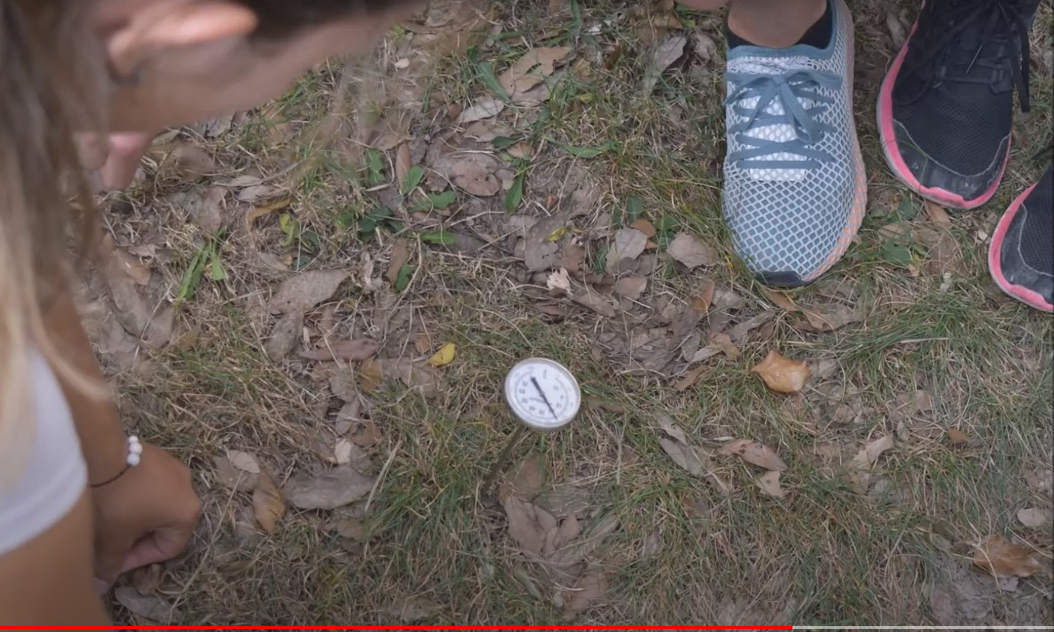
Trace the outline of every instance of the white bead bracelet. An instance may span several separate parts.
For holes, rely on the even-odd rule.
[[[126,465],[119,473],[104,482],[91,485],[94,488],[102,487],[115,481],[122,476],[131,468],[139,465],[143,448],[138,438],[133,435],[127,437],[128,447],[126,458]]]
[[[140,456],[143,450],[142,446],[139,440],[136,436],[132,435],[128,437],[128,452],[126,462],[129,467],[136,467],[140,462]]]

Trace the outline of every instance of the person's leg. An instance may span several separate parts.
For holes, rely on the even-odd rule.
[[[777,48],[788,47],[798,42],[810,27],[823,17],[827,6],[826,0],[730,0],[682,0],[681,4],[689,8],[700,10],[712,10],[728,5],[729,9],[727,21],[729,30],[740,38],[758,46]]]
[[[1028,30],[1039,0],[927,0],[911,34],[891,66],[882,87],[878,105],[878,124],[886,159],[897,178],[924,197],[953,208],[975,208],[993,197],[1003,174],[1010,149],[1013,109],[1013,93],[1016,86],[1022,111],[1029,110],[1029,49]]]
[[[798,286],[810,283],[840,259],[858,230],[866,202],[866,180],[853,120],[852,95],[853,25],[845,0],[731,0],[728,13],[728,33],[726,122],[727,150],[724,168],[723,212],[733,238],[735,250],[753,273],[767,285]],[[716,0],[685,0],[685,6],[706,10],[724,3]]]

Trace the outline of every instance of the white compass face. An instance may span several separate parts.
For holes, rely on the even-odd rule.
[[[581,394],[577,381],[569,371],[558,363],[546,359],[532,358],[521,362],[514,367],[507,377],[505,383],[505,395],[512,412],[526,425],[532,428],[542,430],[553,430],[562,427],[570,422],[578,412],[581,401]]]

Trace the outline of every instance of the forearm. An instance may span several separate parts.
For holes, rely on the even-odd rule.
[[[72,414],[88,469],[89,482],[94,484],[104,482],[119,473],[124,466],[127,448],[127,440],[115,405],[110,397],[99,397],[94,394],[86,394],[68,383],[59,371],[55,371]],[[102,373],[84,329],[72,295],[65,283],[44,315],[45,325],[54,346],[83,377],[104,385]]]

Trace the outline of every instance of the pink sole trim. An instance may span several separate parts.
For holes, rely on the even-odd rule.
[[[1010,296],[1030,306],[1045,312],[1054,313],[1054,307],[1049,303],[1038,293],[1023,287],[1010,283],[1005,277],[1001,268],[1001,250],[1009,227],[1024,201],[1038,184],[1038,182],[1030,187],[1015,199],[999,221],[989,247],[988,256],[988,264],[992,278],[1001,289]]]
[[[917,20],[887,73],[882,85],[877,105],[877,121],[884,155],[890,168],[897,179],[923,197],[950,207],[960,209],[971,209],[976,208],[988,202],[996,192],[1003,176],[1010,153],[1008,148],[998,175],[991,188],[978,198],[973,200],[966,200],[960,195],[942,189],[924,187],[915,177],[904,161],[900,153],[893,126],[892,99],[893,86],[905,59],[909,44],[918,26]]]

